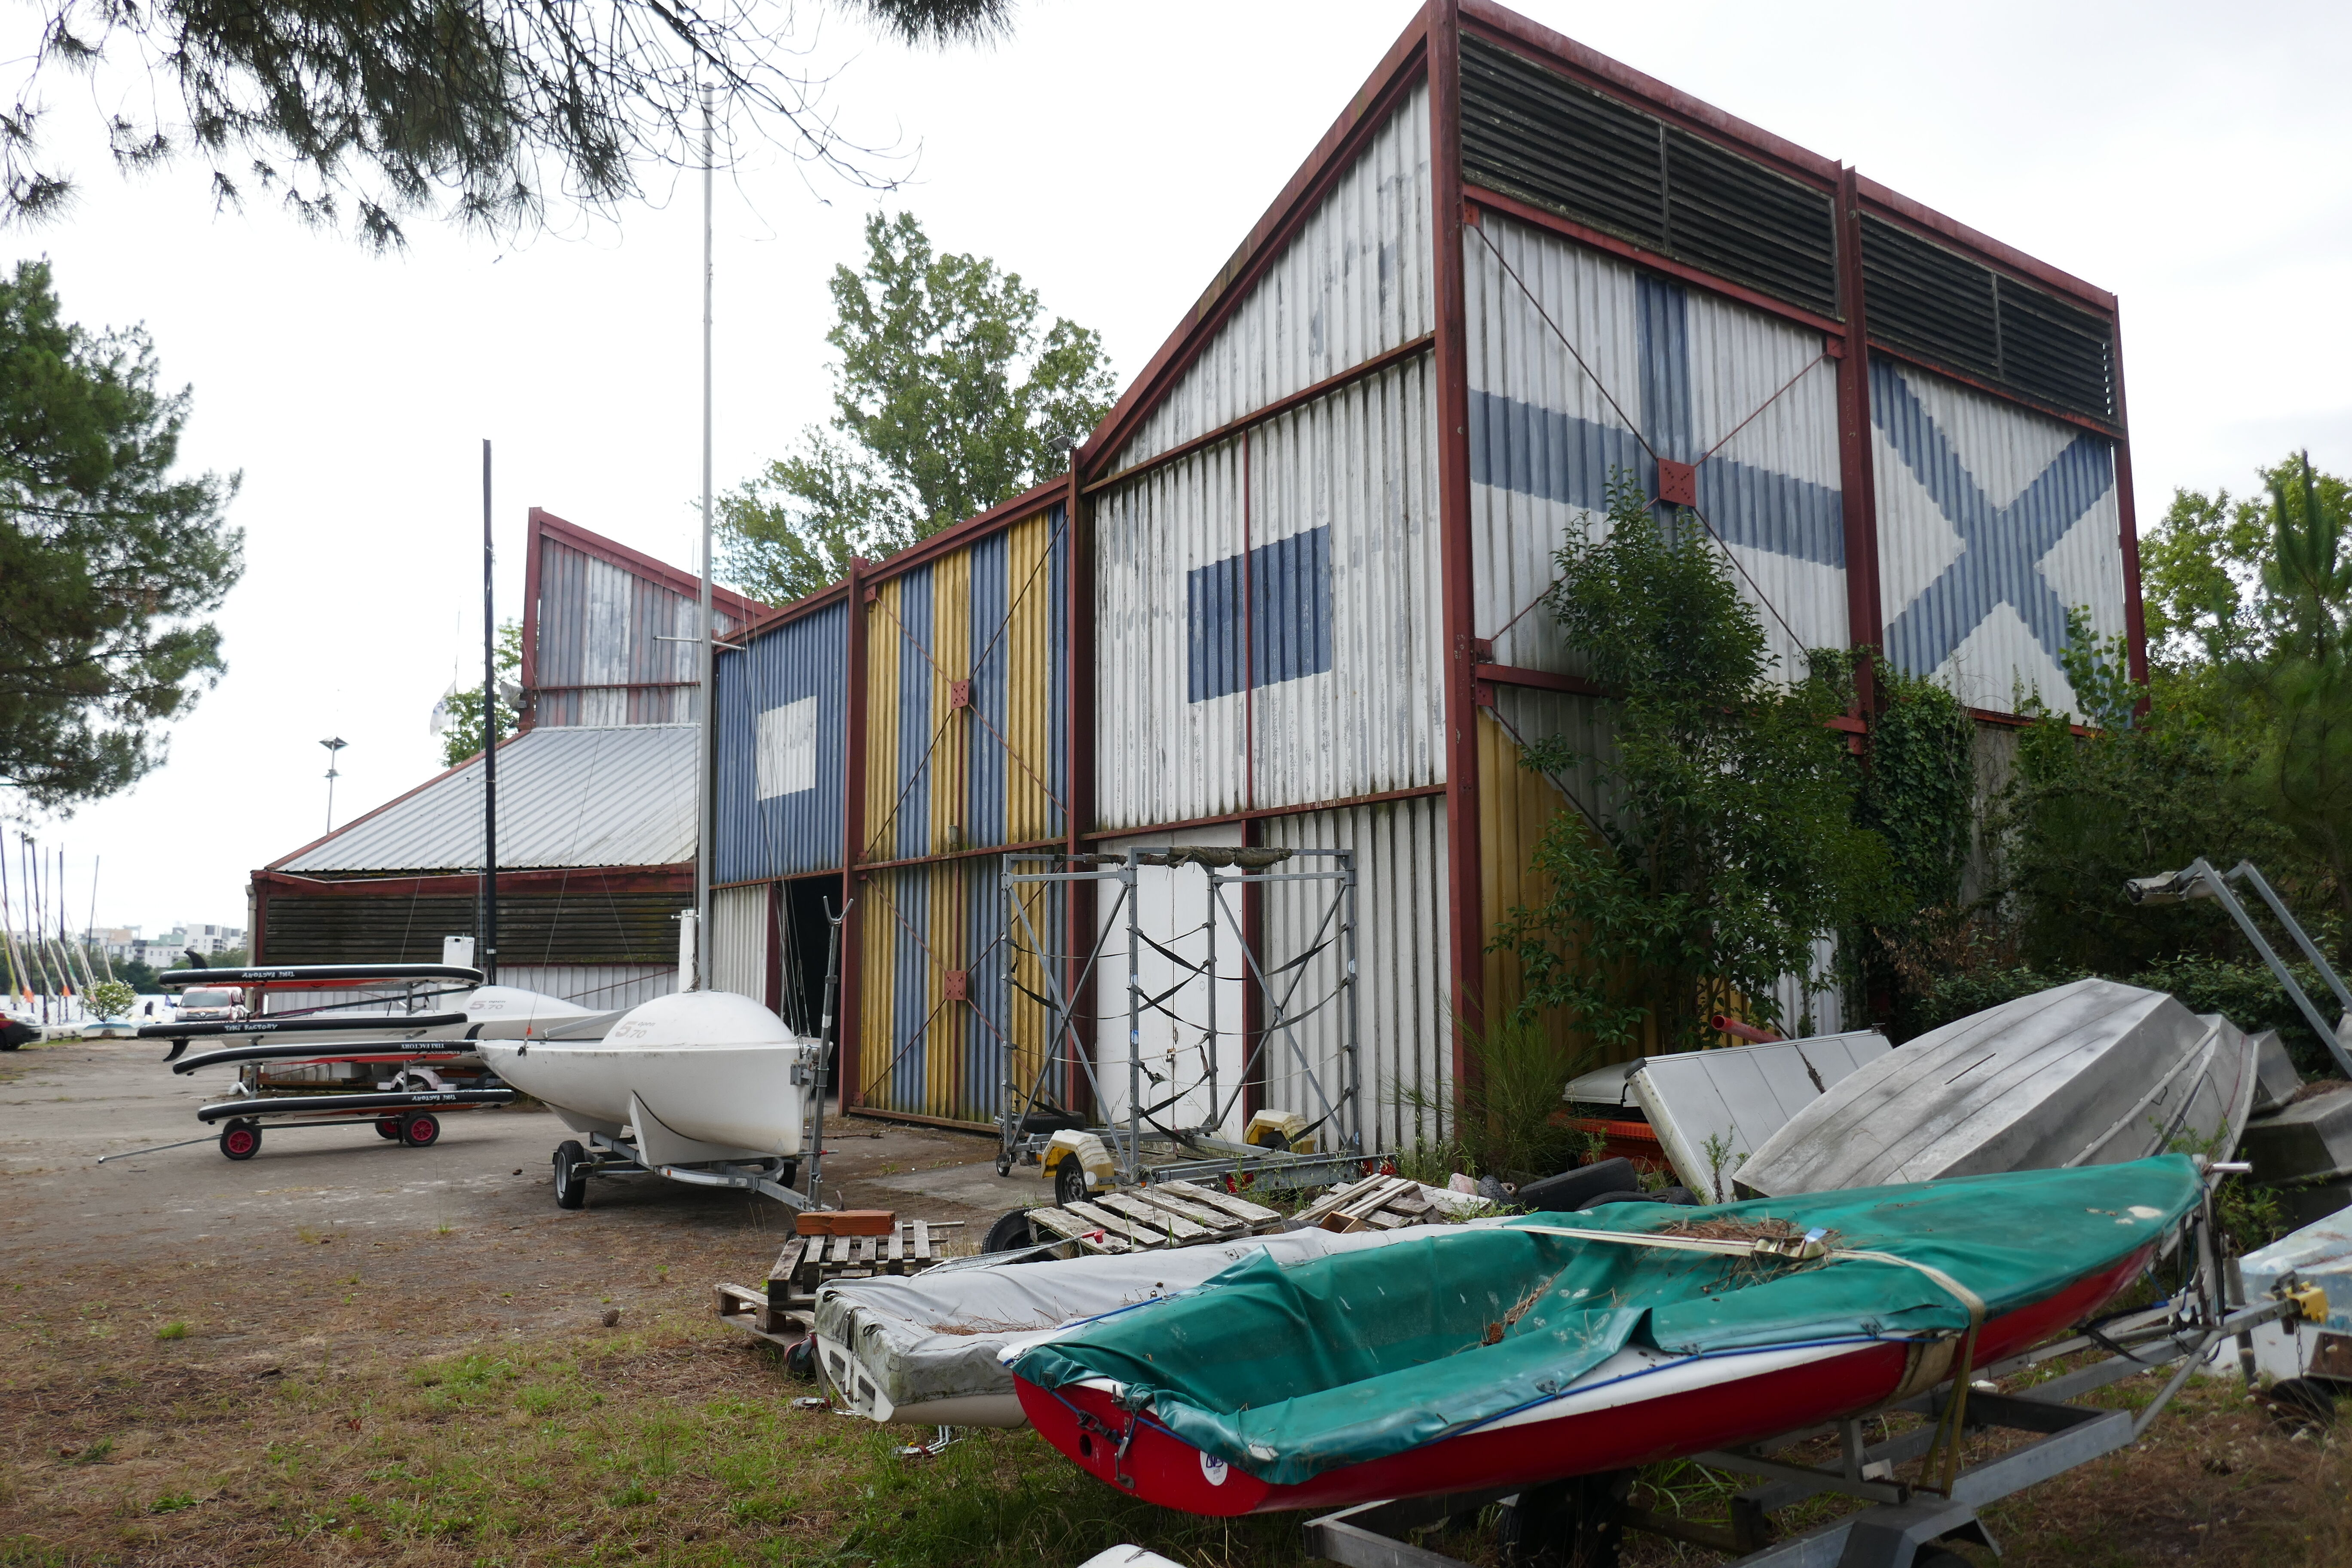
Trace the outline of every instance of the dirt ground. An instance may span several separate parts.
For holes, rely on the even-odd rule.
[[[595,1183],[585,1211],[554,1208],[547,1165],[561,1123],[536,1110],[453,1115],[437,1147],[409,1151],[360,1129],[267,1134],[257,1159],[231,1163],[207,1142],[96,1164],[97,1155],[194,1136],[195,1106],[219,1096],[227,1076],[174,1078],[152,1043],[59,1043],[0,1059],[0,1563],[856,1563],[965,1568],[978,1563],[1074,1563],[1118,1542],[1138,1542],[1197,1568],[1301,1562],[1297,1520],[1198,1521],[1132,1503],[1080,1474],[1028,1432],[976,1434],[928,1461],[894,1457],[907,1432],[807,1410],[772,1351],[711,1318],[712,1283],[760,1280],[790,1226],[780,1205],[643,1179]],[[2010,1563],[2022,1564],[2352,1564],[2352,1446],[2342,1436],[2289,1434],[2231,1382],[2195,1384],[2141,1445],[2023,1495],[1988,1514]],[[997,1178],[987,1139],[856,1120],[829,1128],[827,1173],[845,1202],[965,1225],[965,1238],[1041,1188],[1036,1177]],[[1646,1475],[1645,1506],[1704,1519],[1723,1500],[1720,1481],[1671,1466]],[[1715,1553],[1638,1536],[1628,1566],[1720,1562]],[[1444,1549],[1486,1563],[1492,1548],[1465,1537]]]

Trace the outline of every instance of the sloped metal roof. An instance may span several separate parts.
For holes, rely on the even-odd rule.
[[[498,753],[499,862],[502,869],[669,866],[692,859],[695,852],[696,747],[701,731],[695,725],[634,725],[619,727],[543,726],[501,744]],[[483,837],[482,768],[478,757],[291,856],[275,868],[300,873],[471,870],[481,866]]]

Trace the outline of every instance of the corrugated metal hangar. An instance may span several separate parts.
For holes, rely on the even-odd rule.
[[[731,601],[714,679],[714,981],[804,1021],[823,957],[822,900],[849,898],[839,1080],[847,1108],[959,1125],[990,1121],[1046,1050],[1045,966],[1091,950],[1113,917],[1079,884],[1029,887],[1024,908],[1060,956],[1007,942],[1005,852],[1096,853],[1150,844],[1345,849],[1354,856],[1358,966],[1351,983],[1367,1140],[1388,1148],[1426,1133],[1472,1030],[1512,1005],[1517,977],[1488,935],[1522,890],[1529,848],[1565,798],[1516,763],[1523,738],[1607,735],[1607,709],[1539,607],[1559,543],[1591,523],[1616,469],[1703,516],[1786,660],[1810,647],[1873,647],[1903,669],[1946,682],[1990,726],[2015,722],[2013,692],[2072,703],[2058,658],[2074,605],[2146,668],[2116,301],[2111,295],[1485,0],[1431,0],[1061,477],[800,603],[770,612]],[[687,644],[646,664],[612,653],[637,625],[689,629],[692,581],[644,574],[534,514],[535,687],[541,725],[680,719]],[[1138,880],[1142,989],[1192,960],[1205,920],[1198,885],[1167,867]],[[1239,923],[1270,974],[1328,946],[1314,910],[1269,883],[1244,889]],[[1091,1033],[1107,1085],[1190,1047],[1173,1013]],[[1329,1009],[1299,1026],[1305,1058],[1333,1083],[1347,1021]],[[263,876],[382,875],[327,841]],[[1266,1016],[1265,984],[1216,983],[1245,1035]],[[1264,1066],[1234,1113],[1296,1101],[1283,1067]],[[604,563],[653,601],[565,586]]]
[[[2002,723],[2019,689],[2072,701],[2057,657],[2074,605],[2144,659],[2115,300],[2109,294],[1484,0],[1435,0],[1404,34],[1061,479],[752,625],[718,668],[717,983],[775,1000],[776,948],[818,895],[852,897],[842,1076],[851,1106],[952,1123],[987,1121],[1043,1049],[1045,989],[1007,946],[1000,855],[1024,847],[1075,853],[1166,842],[1350,849],[1360,879],[1358,999],[1368,1135],[1390,1147],[1423,1131],[1402,1089],[1440,1096],[1457,1066],[1456,1016],[1474,1026],[1513,1002],[1515,974],[1486,944],[1560,795],[1516,763],[1521,736],[1605,733],[1605,710],[1538,606],[1556,547],[1598,511],[1613,468],[1697,510],[1722,542],[1784,659],[1811,646],[1872,646]],[[1250,889],[1244,915],[1271,970],[1318,940],[1275,890]],[[1138,891],[1152,935],[1179,952],[1202,917],[1171,871]],[[1069,953],[1089,948],[1102,913],[1036,894]],[[1177,1047],[1178,1021],[1148,1017],[1132,1047],[1149,1058]],[[1106,1025],[1093,1047],[1109,1068],[1130,1048]],[[1231,1004],[1244,1018],[1264,1001],[1234,979]],[[1278,1080],[1243,1101],[1285,1103]]]

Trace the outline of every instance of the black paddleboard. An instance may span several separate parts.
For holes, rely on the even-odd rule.
[[[157,977],[156,984],[163,988],[183,988],[194,986],[331,988],[371,984],[436,980],[456,981],[477,985],[484,983],[483,972],[474,968],[430,963],[388,963],[381,964],[337,964],[169,970]]]
[[[184,1074],[205,1067],[251,1061],[301,1059],[321,1061],[368,1059],[425,1059],[470,1056],[475,1048],[469,1042],[419,1042],[408,1045],[390,1041],[374,1047],[354,1042],[348,1050],[337,1050],[333,1045],[323,1043],[242,1047],[207,1052],[178,1060],[169,1058],[175,1074]]]
[[[201,1037],[337,1033],[346,1034],[416,1033],[426,1029],[467,1025],[470,1021],[463,1012],[440,1014],[383,1015],[383,1022],[375,1022],[372,1016],[305,1016],[274,1020],[266,1016],[240,1020],[215,1020],[141,1026],[137,1037],[184,1040]]]
[[[361,1112],[490,1105],[510,1103],[517,1095],[511,1089],[492,1089],[432,1090],[305,1096],[278,1096],[245,1098],[203,1106],[195,1114],[205,1123],[236,1118],[331,1112]]]

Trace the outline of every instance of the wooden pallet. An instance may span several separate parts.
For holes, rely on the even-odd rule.
[[[1116,1254],[1175,1247],[1229,1239],[1271,1228],[1285,1221],[1279,1211],[1205,1186],[1181,1181],[1168,1181],[1136,1189],[1102,1193],[1087,1201],[1029,1210],[1029,1221],[1041,1241],[1056,1238],[1073,1245],[1078,1253]]]
[[[1368,1229],[1389,1229],[1431,1222],[1441,1215],[1420,1184],[1410,1178],[1375,1174],[1333,1191],[1297,1215],[1298,1222],[1341,1233]]]
[[[782,1309],[772,1304],[764,1288],[757,1289],[722,1282],[715,1287],[718,1318],[756,1336],[787,1348],[805,1338],[813,1330],[813,1316],[803,1309]]]
[[[931,1222],[912,1220],[898,1222],[889,1234],[868,1236],[797,1236],[785,1244],[768,1277],[764,1299],[772,1311],[813,1307],[821,1285],[838,1279],[916,1274],[946,1259],[943,1232],[961,1228],[963,1222]]]

